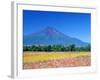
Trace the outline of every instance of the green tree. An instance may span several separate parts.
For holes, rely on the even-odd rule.
[[[75,44],[73,44],[68,47],[70,47],[70,51],[75,51]]]

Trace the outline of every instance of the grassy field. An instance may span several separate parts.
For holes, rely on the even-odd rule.
[[[89,65],[90,63],[90,55],[91,57],[90,52],[24,52],[23,59],[23,63],[24,69],[37,68],[45,68],[42,66],[47,65],[47,66],[44,67],[48,67],[50,66],[49,65],[53,65],[51,66],[50,67],[54,66],[53,67],[57,66],[60,67],[61,65],[61,67],[69,65],[73,64],[71,65],[73,66],[77,65],[76,64],[81,66],[82,65]]]

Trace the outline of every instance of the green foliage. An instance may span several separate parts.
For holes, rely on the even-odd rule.
[[[71,45],[66,46],[60,45],[47,45],[45,46],[39,45],[25,46],[23,47],[23,51],[40,51],[53,52],[51,51],[55,52],[68,51],[90,51],[91,49],[90,45],[89,45],[85,47],[76,47],[75,44],[73,44]]]

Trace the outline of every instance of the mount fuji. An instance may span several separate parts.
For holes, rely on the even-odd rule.
[[[46,27],[46,28],[38,32],[33,33],[25,36],[23,38],[23,42],[24,46],[31,45],[68,45],[75,44],[77,46],[87,46],[89,43],[84,42],[79,39],[71,37],[67,35],[66,35],[63,33],[52,27]]]

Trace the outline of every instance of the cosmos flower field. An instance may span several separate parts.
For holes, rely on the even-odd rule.
[[[91,65],[91,61],[90,56],[91,58],[90,52],[37,52],[25,51],[23,57],[23,69],[32,69],[47,68],[54,68],[69,67],[74,67],[85,66],[89,66]]]

